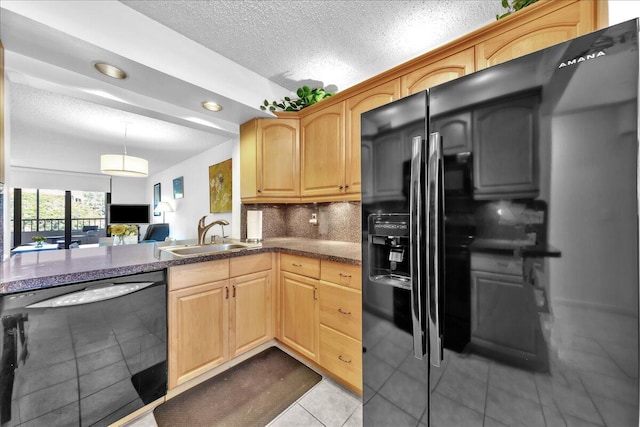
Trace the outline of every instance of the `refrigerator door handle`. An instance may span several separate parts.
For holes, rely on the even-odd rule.
[[[423,149],[425,142],[421,136],[413,137],[412,144],[411,171],[410,182],[410,258],[411,280],[411,309],[414,356],[421,360],[426,353],[426,343],[425,298],[424,274],[425,258],[423,207],[424,200],[423,175]]]
[[[439,132],[430,133],[427,161],[426,210],[427,241],[426,245],[427,251],[426,267],[427,284],[426,288],[427,296],[427,307],[430,364],[439,368],[442,361],[442,342],[440,332],[440,290],[442,273],[441,269],[443,258],[441,242],[443,238],[441,222],[444,210],[442,197],[443,175],[442,146]]]

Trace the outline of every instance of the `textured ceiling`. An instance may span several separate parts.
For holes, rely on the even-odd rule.
[[[340,91],[493,21],[501,9],[500,0],[406,1],[322,1],[100,0],[76,0],[0,1],[0,38],[5,46],[8,91],[12,107],[9,130],[15,146],[10,159],[12,165],[34,167],[64,165],[55,156],[78,159],[71,166],[82,172],[98,171],[94,161],[104,152],[119,152],[122,148],[124,122],[129,123],[128,147],[130,154],[150,159],[150,172],[158,172],[235,136],[239,125],[250,118],[266,114],[257,109],[262,99],[286,96],[303,84]],[[132,74],[127,80],[116,82],[97,73],[91,65],[98,59],[122,65]],[[200,100],[221,100],[225,109],[215,116],[200,107]],[[46,161],[34,155],[48,149]]]
[[[406,1],[252,1],[234,0],[230,1],[156,0],[120,0],[121,2],[212,50],[292,91],[304,84],[342,90],[495,20],[495,16],[501,9],[500,0]]]

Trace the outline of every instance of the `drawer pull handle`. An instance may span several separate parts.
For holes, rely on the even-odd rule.
[[[228,286],[225,286],[225,288],[226,294],[225,299],[229,299],[229,290]]]
[[[302,266],[301,264],[293,263],[292,262],[292,266],[297,267],[302,267]]]
[[[233,285],[233,293],[232,297],[235,298],[236,296],[236,287],[237,286]]]
[[[317,297],[317,288],[314,287],[313,292],[313,299],[315,300],[319,299]]]
[[[339,273],[339,276],[345,278],[350,278],[353,277],[349,274]]]
[[[344,315],[349,315],[352,313],[349,311],[344,311],[340,308],[339,307],[338,312]]]
[[[346,360],[342,358],[342,355],[339,355],[338,357],[340,361],[345,362],[343,363],[351,364],[352,361],[350,360]]]

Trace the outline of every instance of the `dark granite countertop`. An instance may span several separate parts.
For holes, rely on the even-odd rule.
[[[541,243],[533,244],[522,241],[476,238],[469,246],[469,250],[473,252],[492,253],[502,255],[509,255],[521,257],[560,257],[562,252],[548,244]]]
[[[78,249],[35,252],[14,255],[2,263],[2,276],[0,280],[0,294],[4,294],[50,287],[79,282],[164,269],[174,265],[180,265],[247,255],[258,252],[276,252],[294,254],[345,263],[361,265],[361,247],[360,243],[295,238],[270,238],[253,248],[245,251],[204,255],[189,257],[179,257],[157,248],[155,244],[144,244],[96,247]]]

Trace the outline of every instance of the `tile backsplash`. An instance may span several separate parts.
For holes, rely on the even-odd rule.
[[[361,241],[361,211],[359,202],[331,202],[329,203],[294,204],[260,204],[242,205],[241,216],[241,238],[245,240],[247,233],[247,210],[262,210],[262,238],[279,237],[295,237],[324,240],[344,241],[357,243]],[[309,222],[314,212],[317,216],[317,226]]]

